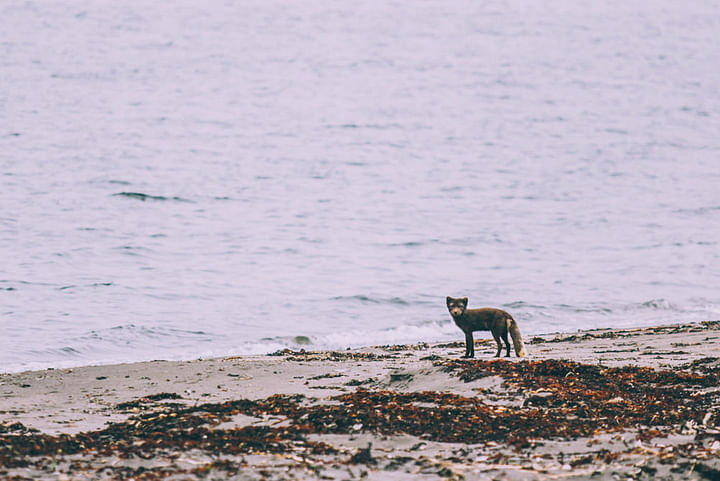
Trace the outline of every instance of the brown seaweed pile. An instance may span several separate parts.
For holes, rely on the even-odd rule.
[[[371,352],[345,351],[307,351],[303,349],[299,350],[293,350],[286,348],[268,354],[271,356],[284,356],[286,360],[293,361],[345,361],[349,360],[362,361],[377,361],[387,359],[394,359],[398,357],[398,354],[378,354]]]
[[[558,360],[516,362],[469,360],[448,360],[434,363],[441,369],[468,381],[488,376],[501,376],[505,381],[504,392],[519,402],[500,405],[484,403],[482,393],[475,398],[440,392],[404,392],[358,388],[355,392],[334,396],[323,401],[299,395],[276,395],[260,400],[240,400],[191,406],[158,402],[180,396],[164,393],[120,405],[118,409],[143,408],[139,414],[101,430],[71,435],[53,436],[28,430],[19,422],[0,428],[0,476],[17,467],[47,468],[47,460],[80,454],[94,459],[171,457],[189,451],[218,455],[241,456],[256,454],[277,454],[306,457],[339,454],[338,449],[328,443],[310,439],[310,434],[345,434],[372,433],[385,436],[407,433],[428,441],[463,443],[502,443],[518,450],[529,448],[539,440],[585,438],[601,433],[633,429],[646,438],[662,436],[672,432],[695,432],[697,441],[720,439],[720,432],[713,427],[719,423],[720,393],[717,389],[720,379],[716,372],[680,371],[661,371],[640,367],[611,368]],[[183,471],[178,467],[168,470],[167,465],[163,471],[123,472],[105,472],[107,476],[118,479],[132,475],[137,479],[160,479]],[[355,464],[371,458],[369,448],[352,456],[345,454],[345,463]],[[227,427],[237,415],[251,416],[259,421],[250,425]],[[228,461],[224,464],[203,469],[237,470],[242,463]],[[271,424],[263,423],[268,417],[278,421]],[[709,363],[695,362],[700,367]]]
[[[472,360],[468,361],[450,360],[436,363],[448,372],[457,372],[460,379],[466,382],[493,375],[502,377],[509,388],[513,387],[524,397],[523,408],[544,415],[561,417],[554,434],[551,429],[533,423],[526,425],[528,437],[587,436],[595,432],[654,426],[670,428],[689,423],[709,425],[720,424],[720,414],[716,409],[720,401],[720,392],[707,388],[720,387],[720,376],[715,372],[702,373],[690,371],[660,371],[645,367],[629,366],[613,368],[560,360],[516,362]]]
[[[557,343],[568,342],[580,342],[595,339],[611,339],[632,337],[650,333],[655,334],[675,334],[689,332],[701,332],[707,330],[720,330],[720,321],[702,321],[698,323],[684,324],[628,329],[621,329],[589,331],[585,331],[580,334],[559,335],[551,339],[545,339],[541,337],[534,337],[529,340],[527,344]]]

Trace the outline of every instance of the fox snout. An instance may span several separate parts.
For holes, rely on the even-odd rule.
[[[462,299],[454,299],[448,296],[446,300],[448,308],[448,310],[453,318],[460,317],[464,314],[467,307],[467,297],[463,297]]]
[[[467,305],[467,298],[456,299],[448,296],[446,299],[447,306],[450,313],[453,318],[461,317],[464,313],[466,309]]]

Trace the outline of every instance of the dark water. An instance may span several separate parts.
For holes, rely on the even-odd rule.
[[[471,306],[503,306],[518,319],[525,334],[720,318],[720,11],[709,2],[654,1],[585,3],[508,0],[493,2],[308,2],[264,1],[90,2],[7,2],[0,9],[0,370],[120,361],[267,352],[286,346],[333,347],[460,338],[444,307],[445,295],[469,296]]]

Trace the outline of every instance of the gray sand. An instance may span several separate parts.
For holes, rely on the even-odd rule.
[[[338,353],[359,355],[354,359],[339,360],[331,353],[271,356],[252,356],[178,362],[161,361],[26,372],[0,375],[0,421],[5,428],[17,423],[49,435],[74,434],[96,431],[141,413],[163,409],[163,401],[129,409],[117,409],[118,404],[160,393],[174,393],[180,397],[174,403],[187,406],[241,399],[264,399],[274,394],[303,394],[312,403],[332,403],[328,397],[361,389],[407,392],[436,391],[480,398],[485,405],[520,407],[530,393],[508,387],[498,375],[465,383],[433,361],[458,358],[464,351],[463,344],[446,344],[367,348]],[[162,467],[164,479],[186,479],[190,476],[242,479],[491,479],[652,479],[711,479],[720,469],[720,433],[715,426],[680,426],[664,437],[638,439],[637,429],[598,433],[591,438],[541,440],[519,451],[501,443],[466,444],[431,441],[407,434],[392,436],[364,432],[360,426],[356,434],[311,434],[307,438],[330,444],[339,451],[334,455],[252,454],[241,456],[212,455],[196,450],[154,456],[150,459],[125,459],[95,454],[80,471],[90,477],[101,477],[99,466],[130,467],[147,478]],[[531,360],[559,359],[604,366],[644,366],[660,369],[676,369],[693,361],[718,356],[720,333],[718,322],[625,330],[598,330],[525,339]],[[82,455],[59,455],[52,465],[0,466],[2,475],[52,479],[72,479],[72,462],[88,458]],[[258,425],[282,426],[291,424],[285,417],[237,415],[214,428],[229,429]],[[208,470],[201,475],[188,472],[219,460],[244,462],[241,472]],[[695,459],[673,453],[674,447],[691,444],[700,430],[706,438],[695,446]],[[476,359],[491,360],[495,343],[483,341],[476,347]],[[373,462],[347,463],[348,459],[366,449]],[[716,404],[708,408],[710,413],[720,409]],[[606,453],[618,453],[610,462]]]

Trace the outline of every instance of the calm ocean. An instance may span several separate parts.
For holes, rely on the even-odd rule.
[[[470,307],[495,306],[510,310],[526,334],[720,319],[720,10],[715,2],[663,0],[580,2],[574,0],[422,1],[177,0],[173,2],[70,0],[4,2],[0,13],[0,371],[154,359],[178,359],[269,352],[283,347],[334,348],[374,344],[463,339],[445,309],[445,295],[470,297]]]

